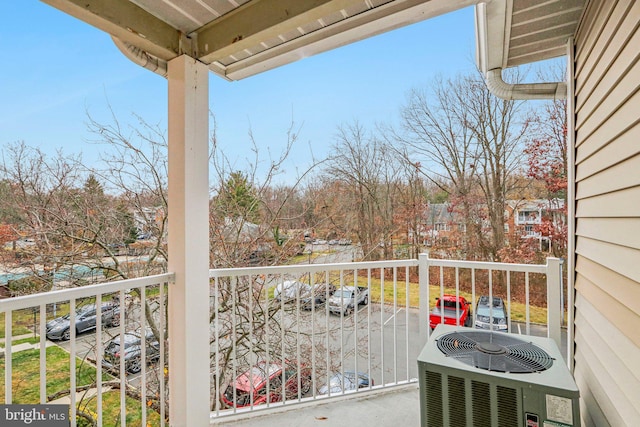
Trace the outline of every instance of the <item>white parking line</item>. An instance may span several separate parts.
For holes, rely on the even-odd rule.
[[[399,312],[403,310],[401,307],[400,309],[399,309],[384,322],[384,325],[388,325],[386,324],[393,319]]]
[[[518,332],[521,336],[522,334],[521,329],[521,325],[519,323],[517,324],[518,328]]]

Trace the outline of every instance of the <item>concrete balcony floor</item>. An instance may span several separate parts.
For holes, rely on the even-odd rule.
[[[419,387],[417,382],[410,384],[367,392],[327,399],[312,401],[281,408],[273,408],[267,411],[256,411],[239,415],[232,420],[226,417],[212,421],[211,426],[250,427],[284,427],[317,426],[329,427],[390,426],[412,427],[420,425]]]

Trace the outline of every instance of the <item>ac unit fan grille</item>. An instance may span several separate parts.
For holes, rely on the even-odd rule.
[[[544,371],[553,365],[553,359],[546,351],[530,342],[525,341],[508,334],[497,332],[470,332],[455,332],[444,335],[437,339],[437,347],[444,354],[471,366],[491,371],[515,373],[528,373]]]

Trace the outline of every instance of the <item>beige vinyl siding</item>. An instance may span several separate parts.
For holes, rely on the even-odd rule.
[[[574,369],[576,380],[581,392],[581,411],[585,426],[636,426],[640,420],[640,290],[640,1],[626,0],[590,0],[576,35],[575,78],[575,155],[576,199],[575,350]]]
[[[640,347],[640,332],[638,329],[638,325],[633,322],[636,315],[630,305],[626,304],[627,300],[626,290],[621,287],[620,283],[625,283],[625,279],[623,276],[621,282],[615,284],[610,288],[604,289],[596,284],[598,276],[589,274],[587,270],[587,274],[580,274],[579,279],[576,283],[576,288],[582,297],[588,300],[603,313],[616,313],[615,317],[608,316],[609,323],[619,331],[635,345]],[[610,272],[605,279],[610,280],[618,274]],[[581,272],[579,264],[576,269]],[[636,379],[640,380],[640,376]]]
[[[580,199],[577,204],[576,215],[578,218],[583,217],[640,217],[640,188],[635,187],[622,191],[618,191],[598,196],[585,199]],[[631,170],[630,173],[636,173]]]
[[[581,199],[589,197],[612,192],[622,189],[637,187],[640,183],[640,156],[636,155],[618,164],[613,165],[587,178],[581,179],[576,189],[576,198]],[[638,173],[629,173],[634,170]]]
[[[628,130],[603,147],[598,151],[598,156],[590,156],[590,152],[588,157],[585,149],[580,152],[584,155],[577,160],[580,166],[576,178],[579,181],[614,165],[623,159],[627,159],[640,153],[640,144],[637,143],[640,141],[640,114],[638,121]]]
[[[578,48],[577,57],[584,57],[586,61],[576,64],[576,74],[584,81],[584,85],[576,89],[576,95],[584,98],[585,102],[576,106],[576,112],[586,114],[580,110],[587,108],[586,115],[597,106],[597,102],[587,102],[594,91],[595,99],[603,99],[602,93],[612,89],[614,85],[608,79],[621,77],[619,74],[615,76],[607,76],[607,71],[613,64],[614,60],[621,57],[620,50],[629,47],[633,47],[633,41],[637,36],[634,30],[638,22],[633,20],[633,15],[637,16],[639,5],[628,2],[621,3],[616,1],[604,2],[597,1],[601,5],[596,22],[592,23],[589,32],[590,39]],[[619,60],[618,67],[626,67],[635,54],[628,58],[623,57]],[[610,26],[607,22],[617,22],[631,15],[631,19],[622,22],[620,28]],[[607,85],[598,88],[597,82],[602,79]],[[591,1],[590,6],[596,4]],[[585,52],[581,47],[587,49]]]
[[[605,241],[616,245],[637,248],[640,243],[640,218],[636,217],[630,218],[591,218],[583,217],[580,221],[576,233],[577,235],[596,240]],[[638,287],[638,304],[640,309],[640,287]]]

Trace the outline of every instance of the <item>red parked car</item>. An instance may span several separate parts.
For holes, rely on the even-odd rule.
[[[438,324],[442,323],[442,317],[444,317],[444,323],[450,325],[468,326],[469,328],[472,324],[472,316],[471,303],[461,296],[457,297],[453,295],[444,294],[441,298],[436,298],[436,304],[430,313],[429,320],[430,328],[434,329]]]
[[[269,402],[278,402],[283,400],[283,379],[286,399],[296,399],[298,395],[298,366],[293,363],[286,363],[284,373],[281,364],[272,361],[268,366],[265,361],[261,361],[245,372],[237,376],[234,382],[230,383],[221,396],[221,400],[228,407],[234,407],[238,408],[252,405],[257,405]],[[300,369],[300,391],[302,396],[309,392],[312,383],[311,370],[303,365]]]

